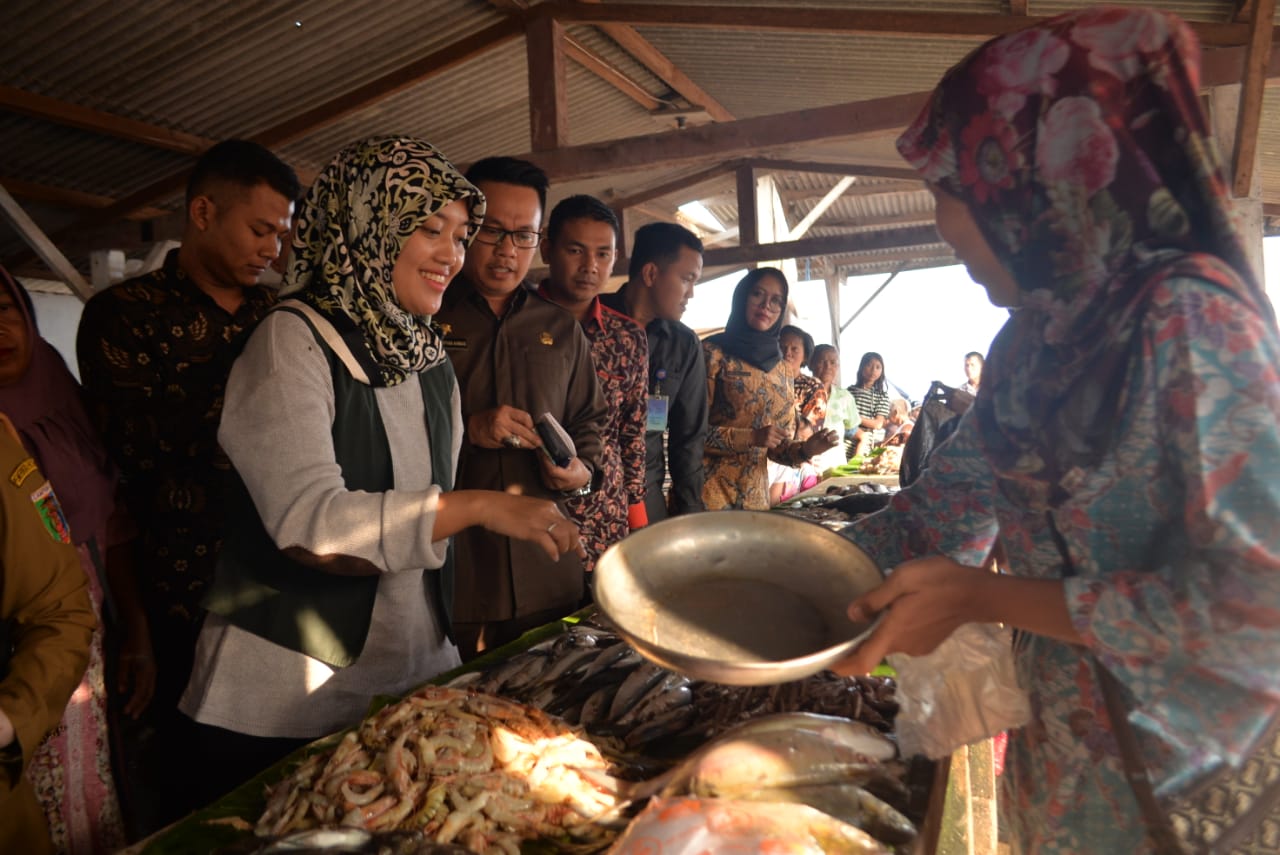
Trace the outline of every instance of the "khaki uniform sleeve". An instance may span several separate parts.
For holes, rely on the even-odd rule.
[[[46,734],[56,726],[87,665],[92,634],[96,624],[78,554],[73,546],[56,538],[31,495],[48,483],[8,429],[7,419],[0,426],[0,568],[0,620],[11,622],[13,651],[7,674],[0,682],[0,705],[15,727],[16,742],[2,753],[0,765],[0,800],[17,784],[27,761]]]

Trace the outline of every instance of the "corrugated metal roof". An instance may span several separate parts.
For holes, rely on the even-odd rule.
[[[398,0],[353,4],[346,0],[212,0],[198,5],[152,0],[9,0],[0,7],[0,84],[76,105],[210,139],[258,134],[506,19],[489,0]],[[770,32],[654,26],[639,31],[683,72],[740,119],[928,89],[980,39]],[[376,133],[410,133],[428,138],[461,164],[495,153],[517,154],[530,149],[525,41],[514,28],[503,44],[278,147],[284,157],[305,171],[316,170],[349,141]],[[0,111],[0,176],[101,197],[121,198],[191,165],[188,155],[11,113]],[[567,63],[569,144],[596,143],[665,130],[673,125],[570,59]],[[890,193],[845,194],[811,229],[810,234],[901,226],[927,214],[928,195],[891,189]],[[902,169],[890,135],[855,141],[826,140],[758,152],[761,157]],[[572,24],[565,30],[572,40],[618,69],[648,95],[682,109],[686,100],[595,26]],[[614,200],[705,171],[706,164],[652,167],[554,186],[551,201],[574,192],[590,192]],[[727,226],[737,223],[734,177],[725,175],[692,187],[683,187],[630,212],[630,225],[670,215],[677,204],[700,197]],[[793,7],[994,14],[1008,13],[1008,0],[804,0]],[[1262,137],[1262,178],[1270,196],[1280,201],[1280,89],[1266,95]],[[817,200],[839,175],[824,173],[780,173],[779,184],[789,194],[788,221],[797,222]],[[1234,17],[1236,0],[1166,0],[1155,4],[1192,20],[1224,22]],[[78,218],[73,209],[45,203],[29,209],[51,231]],[[865,253],[836,262],[861,269],[901,263],[893,253]],[[1088,0],[1032,0],[1031,14],[1048,15],[1085,7]],[[682,0],[694,5],[783,6],[786,0]],[[16,238],[6,227],[0,231],[0,256],[13,251]],[[1149,5],[1141,0],[1119,0],[1121,5]]]

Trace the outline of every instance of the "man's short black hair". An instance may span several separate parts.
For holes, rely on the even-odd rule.
[[[630,279],[638,279],[645,265],[652,262],[662,269],[675,262],[678,258],[682,249],[686,247],[702,255],[703,245],[700,239],[690,230],[676,223],[664,222],[654,222],[637,229],[633,237],[628,273]]]
[[[551,213],[547,230],[547,240],[551,245],[555,244],[564,226],[570,220],[587,219],[610,224],[613,229],[616,241],[621,242],[620,224],[616,213],[600,199],[586,194],[578,194],[562,200]]]
[[[186,194],[186,202],[188,207],[197,196],[209,193],[212,185],[221,182],[231,183],[248,190],[262,182],[292,202],[298,200],[301,195],[302,187],[294,170],[263,145],[246,140],[232,139],[216,143],[198,159],[188,179]]]
[[[474,163],[466,170],[465,177],[473,184],[478,185],[485,181],[531,188],[537,192],[541,211],[545,214],[549,181],[546,173],[538,166],[528,161],[506,156],[497,156],[482,159]]]

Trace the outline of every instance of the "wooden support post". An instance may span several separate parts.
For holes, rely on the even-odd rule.
[[[1229,200],[1233,216],[1238,226],[1248,259],[1259,282],[1263,282],[1264,270],[1262,248],[1263,218],[1261,184],[1261,172],[1257,162],[1260,157],[1260,149],[1254,148],[1252,156],[1255,162],[1251,171],[1251,182],[1247,193]],[[1235,147],[1235,136],[1237,132],[1241,84],[1213,87],[1208,96],[1211,123],[1217,148],[1220,153],[1233,151]]]
[[[627,209],[614,207],[614,212],[617,217],[619,225],[619,233],[617,241],[616,253],[618,260],[629,257],[628,249],[629,243],[629,234]]]
[[[565,80],[564,29],[561,23],[549,17],[535,17],[528,22],[526,30],[531,146],[534,151],[554,150],[567,144],[568,107]]]
[[[837,268],[826,277],[826,293],[829,310],[831,339],[834,346],[839,350],[840,344],[840,299],[839,290],[844,278]]]
[[[1232,164],[1232,194],[1237,198],[1250,197],[1255,168],[1259,164],[1257,158],[1263,97],[1271,51],[1272,25],[1276,0],[1256,0],[1253,4],[1250,37],[1246,53],[1244,78],[1242,82],[1235,134]]]
[[[0,210],[16,230],[47,266],[59,276],[84,302],[95,294],[92,288],[65,256],[44,233],[6,189],[0,185]]]
[[[754,246],[759,243],[759,224],[754,170],[748,165],[737,170],[737,199],[739,238],[739,245],[743,247]]]

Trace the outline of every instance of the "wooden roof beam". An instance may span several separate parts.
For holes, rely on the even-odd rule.
[[[1254,0],[1250,28],[1250,37],[1244,61],[1244,75],[1240,96],[1232,165],[1233,195],[1238,198],[1248,198],[1252,196],[1255,163],[1259,140],[1260,127],[1267,68],[1271,59],[1272,47],[1271,39],[1276,0]]]
[[[86,301],[94,294],[93,289],[59,249],[44,233],[6,189],[0,184],[0,215],[7,219],[17,232],[46,265],[79,296],[82,301]]]
[[[635,206],[670,195],[682,190],[688,190],[715,178],[734,172],[739,165],[739,161],[728,161],[694,173],[686,174],[651,187],[631,192],[625,196],[614,198],[606,194],[605,198],[613,208],[622,209]]]
[[[1029,13],[1029,4],[1028,0],[1010,0],[1010,14],[1016,16],[1027,16]]]
[[[923,181],[917,174],[917,179],[874,184],[863,184],[855,183],[847,187],[842,195],[848,197],[864,197],[922,191],[927,189]],[[819,189],[784,189],[780,192],[786,202],[796,202],[821,199],[825,196],[826,191]]]
[[[563,39],[563,47],[565,55],[649,111],[659,110],[663,105],[662,101],[644,88],[607,60],[566,35]]]
[[[628,25],[606,25],[598,27],[637,61],[693,105],[704,110],[716,121],[732,121],[734,117],[717,101],[693,82],[656,48]],[[607,61],[570,39],[566,45],[567,55],[652,111],[662,108],[661,101]],[[513,14],[525,14],[531,8],[527,0],[487,0],[494,8]],[[650,107],[639,93],[654,102]]]
[[[66,207],[82,209],[93,209],[106,207],[114,203],[114,198],[5,177],[0,180],[14,197]],[[145,220],[168,216],[171,212],[162,208],[146,207],[132,212],[127,218],[133,220]]]
[[[691,104],[704,110],[717,122],[733,121],[735,117],[717,100],[699,86],[656,47],[630,26],[618,23],[601,23],[597,27],[616,42],[619,46]],[[602,0],[585,0],[589,4],[598,4]],[[544,10],[547,3],[540,10]]]
[[[0,86],[0,109],[6,110],[97,134],[191,155],[199,155],[217,141],[191,134],[89,108],[8,86]]]
[[[500,22],[444,47],[422,58],[254,135],[252,139],[268,147],[278,147],[314,130],[334,123],[369,105],[454,67],[519,36],[523,31],[523,23],[517,18],[506,18]],[[57,236],[121,217],[173,194],[185,186],[188,170],[184,169],[156,181],[56,232]]]
[[[874,177],[911,180],[920,180],[918,171],[907,167],[889,167],[870,165],[803,161],[767,158],[748,158],[749,164],[759,171],[777,171],[822,174],[850,175],[861,177]]]
[[[926,91],[828,106],[578,146],[526,155],[545,169],[553,181],[562,181],[648,168],[660,164],[668,167],[707,161],[757,157],[771,149],[820,140],[877,138],[900,132],[916,117],[932,93]],[[1244,48],[1229,48],[1205,52],[1200,78],[1204,88],[1240,82],[1243,78]],[[1280,78],[1280,52],[1271,52],[1265,77],[1270,80]]]
[[[552,152],[534,152],[526,156],[540,165],[554,181],[585,178],[651,167],[658,164],[673,166],[708,160],[721,161],[758,153],[763,150],[815,140],[836,138],[861,139],[876,137],[905,127],[926,103],[929,93],[920,92],[747,119],[565,148]]]
[[[565,68],[565,56],[563,48],[564,29],[561,23],[551,18],[537,17],[529,20],[526,30],[526,43],[528,75],[530,139],[533,150],[554,150],[568,143],[568,107]]]
[[[935,245],[941,242],[936,229],[932,226],[828,236],[773,243],[720,248],[710,248],[704,251],[704,265],[708,267],[749,264],[763,261],[891,250],[896,248],[920,245]]]
[[[564,22],[593,24],[598,26],[619,25],[783,32],[803,32],[971,39],[1003,35],[1045,22],[1050,17],[975,13],[843,9],[826,7],[696,5],[692,4],[595,3],[567,1],[560,3],[543,3],[530,9],[530,13],[550,15]],[[1234,23],[1190,22],[1204,46],[1244,45],[1249,41],[1248,24]]]

